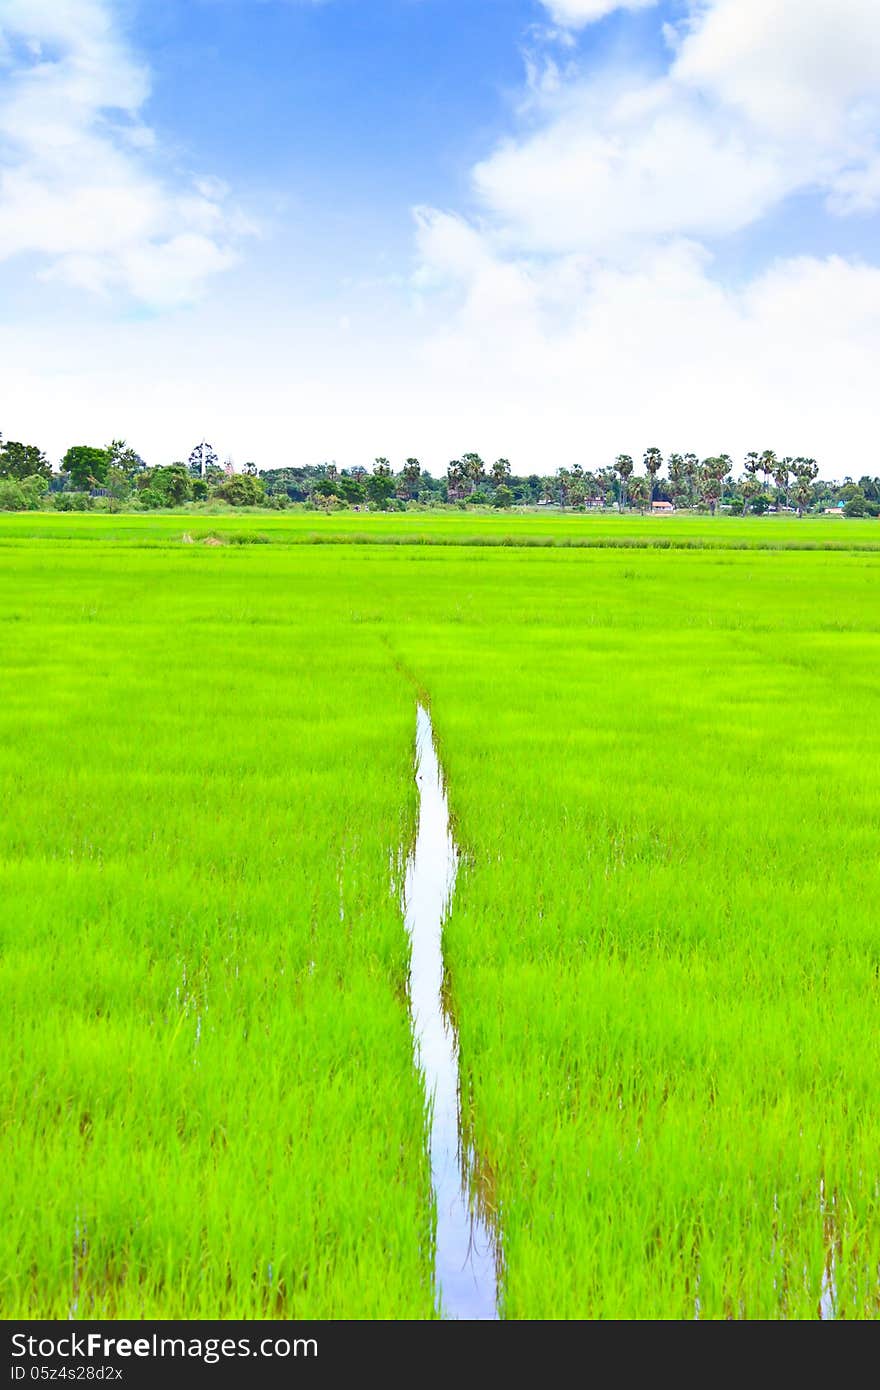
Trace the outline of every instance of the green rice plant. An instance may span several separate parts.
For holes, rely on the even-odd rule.
[[[179,545],[187,533],[197,542],[220,537],[228,544],[385,545],[651,549],[820,550],[880,551],[880,525],[876,519],[850,520],[822,517],[713,517],[706,515],[644,516],[528,510],[464,513],[454,509],[397,513],[338,511],[325,514],[295,506],[281,513],[206,513],[201,509],[108,515],[89,513],[0,513],[0,547],[34,540],[105,541],[129,545]],[[204,527],[210,514],[210,530]]]
[[[0,772],[5,812],[0,851],[3,1009],[8,1053],[0,1090],[5,1148],[2,1307],[6,1317],[432,1317],[430,1180],[424,1149],[424,1099],[412,1063],[405,1004],[406,945],[390,865],[412,827],[411,702],[369,632],[329,642],[321,587],[298,582],[295,567],[262,579],[247,566],[255,550],[119,551],[54,548],[7,551],[3,566]]]
[[[880,1258],[878,1082],[878,691],[880,558],[855,548],[856,522],[832,549],[520,544],[457,545],[483,518],[437,522],[433,544],[300,544],[325,518],[258,519],[273,545],[183,546],[181,518],[20,517],[0,520],[0,775],[7,814],[0,844],[2,996],[11,1054],[0,1088],[5,1150],[2,1308],[6,1316],[432,1317],[432,1229],[425,1098],[412,1066],[406,1009],[407,948],[396,889],[417,813],[412,761],[416,695],[429,699],[462,860],[444,948],[460,1038],[467,1130],[501,1221],[507,1318],[877,1317]],[[397,524],[434,527],[434,517],[343,517],[326,518],[394,539]],[[722,536],[767,523],[700,520]],[[608,539],[642,538],[639,522],[626,521]],[[555,518],[588,536],[592,518]]]
[[[431,566],[430,595],[395,632],[401,660],[430,692],[463,859],[446,945],[476,1143],[493,1172],[503,1225],[506,1316],[527,1318],[756,1317],[876,1316],[878,1311],[880,1135],[873,1099],[880,1084],[880,1043],[874,1021],[880,990],[877,911],[880,798],[877,791],[880,619],[877,560],[842,556],[582,553],[520,551]]]

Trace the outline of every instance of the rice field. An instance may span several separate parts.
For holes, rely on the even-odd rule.
[[[153,512],[106,514],[41,512],[14,514],[0,512],[0,547],[37,540],[99,540],[138,546],[174,544],[187,534],[196,543],[218,538],[229,544],[403,544],[572,548],[772,549],[880,551],[880,521],[824,517],[741,517],[680,514],[665,516],[619,514],[613,510],[597,513],[533,509],[507,511],[442,509],[399,512],[322,512],[293,509],[277,513],[244,509],[219,511],[193,509],[184,513]]]
[[[433,539],[435,544],[307,544],[318,523],[365,526],[373,517],[203,518],[204,530],[269,533],[272,544],[182,545],[180,517],[22,517],[0,520],[1,998],[9,1055],[0,1084],[3,1130],[2,1316],[430,1319],[434,1231],[425,1096],[411,1056],[401,875],[418,819],[412,768],[417,698],[429,702],[461,859],[443,944],[460,1043],[466,1137],[479,1152],[481,1188],[503,1235],[501,1310],[504,1318],[875,1318],[880,1310],[879,887],[880,538],[875,523],[627,519],[569,518],[506,518],[403,516],[379,520],[369,539]]]

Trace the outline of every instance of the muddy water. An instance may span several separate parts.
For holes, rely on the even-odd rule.
[[[445,1318],[477,1320],[498,1318],[497,1270],[500,1262],[498,1238],[482,1211],[471,1179],[478,1165],[462,1139],[458,1034],[444,1001],[443,922],[454,888],[459,857],[450,831],[448,806],[428,712],[419,704],[417,715],[416,778],[421,799],[416,844],[407,866],[404,895],[406,924],[411,944],[409,999],[415,1061],[424,1074],[426,1095],[431,1106],[430,1151],[432,1182],[437,1214],[435,1274],[435,1298],[437,1311]]]

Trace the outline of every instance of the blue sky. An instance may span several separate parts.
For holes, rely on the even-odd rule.
[[[126,437],[153,463],[182,457],[203,434],[238,463],[360,463],[415,454],[436,471],[465,449],[509,456],[522,471],[607,462],[622,449],[638,455],[649,444],[704,453],[769,447],[817,456],[829,476],[872,468],[872,404],[880,358],[880,9],[873,0],[629,0],[208,0],[0,0],[0,432],[40,443],[56,458],[71,443]]]

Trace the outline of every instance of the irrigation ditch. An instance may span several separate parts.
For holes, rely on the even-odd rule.
[[[490,1320],[499,1318],[499,1292],[502,1246],[497,1213],[488,1209],[479,1179],[481,1165],[463,1120],[459,1038],[443,956],[443,926],[453,896],[460,858],[451,830],[445,784],[436,749],[428,708],[418,703],[414,774],[420,797],[416,838],[407,862],[403,894],[405,922],[411,948],[408,993],[414,1060],[422,1074],[429,1108],[429,1142],[432,1188],[436,1212],[434,1275],[435,1310],[442,1318],[467,1320]]]

